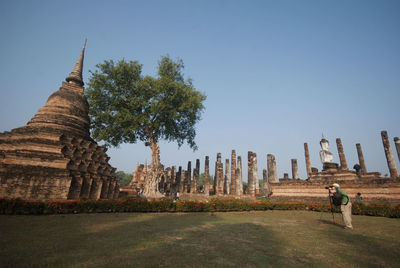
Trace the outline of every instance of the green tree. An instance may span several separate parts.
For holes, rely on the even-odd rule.
[[[194,140],[196,134],[195,125],[200,119],[201,113],[204,109],[203,102],[207,97],[194,88],[191,79],[185,79],[182,72],[184,67],[183,61],[179,59],[175,61],[170,59],[169,56],[163,56],[159,62],[157,76],[142,76],[142,65],[135,61],[120,60],[117,64],[112,60],[105,61],[101,64],[96,65],[96,71],[90,71],[91,75],[86,93],[89,104],[89,114],[91,122],[92,137],[98,141],[104,141],[106,146],[112,146],[116,147],[123,143],[135,143],[140,140],[152,149],[152,160],[150,169],[148,173],[144,195],[152,197],[159,195],[157,185],[162,171],[159,156],[159,140],[176,141],[179,147],[186,142],[194,150],[198,149]]]
[[[115,174],[115,175],[117,179],[120,184],[120,187],[124,187],[128,185],[131,182],[132,178],[132,174],[125,173],[124,171],[117,171]]]

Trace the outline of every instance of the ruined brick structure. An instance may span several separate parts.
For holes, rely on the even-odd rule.
[[[282,179],[275,183],[271,183],[271,187],[273,194],[271,198],[275,200],[327,201],[328,193],[324,187],[338,182],[349,195],[351,199],[359,192],[361,193],[365,202],[379,202],[400,203],[400,179],[396,168],[393,154],[391,150],[388,136],[385,130],[381,132],[383,145],[391,177],[389,178],[382,178],[380,172],[367,172],[363,155],[360,144],[356,144],[359,161],[360,171],[358,172],[348,170],[343,148],[340,138],[336,139],[340,163],[340,167],[325,165],[320,173],[316,168],[312,168],[312,171],[307,180],[293,180],[286,178]],[[305,142],[306,167],[309,160],[308,147]]]
[[[27,200],[59,200],[83,198],[98,199],[117,198],[119,191],[119,184],[114,175],[115,169],[108,164],[109,158],[106,153],[107,149],[99,145],[90,137],[89,128],[88,103],[84,95],[82,72],[85,46],[84,46],[76,64],[70,74],[62,84],[59,90],[55,92],[50,96],[45,104],[26,125],[0,134],[0,198],[21,198]]]
[[[164,169],[164,165],[160,165],[160,180],[158,183],[158,189],[160,193],[166,193],[183,192],[184,190],[189,191],[189,189],[198,189],[198,174],[197,170],[199,166],[194,169],[193,174],[193,178],[197,178],[191,181],[191,185],[192,186],[188,187],[188,179],[187,177],[189,173],[188,171],[182,171],[182,167],[180,165],[178,172],[176,172],[176,166],[168,167]],[[146,161],[144,165],[138,163],[133,175],[131,182],[127,186],[120,189],[123,197],[135,196],[142,193],[144,189],[146,184],[146,180],[148,173],[148,166]],[[191,165],[189,160],[188,166],[190,169]],[[197,162],[196,166],[200,164]]]
[[[214,188],[209,181],[209,157],[205,156],[204,175],[204,184],[201,192],[199,191],[200,161],[196,159],[196,167],[193,171],[192,180],[188,179],[191,172],[191,161],[188,162],[188,170],[183,170],[180,166],[177,174],[173,175],[175,167],[167,168],[165,172],[165,182],[160,183],[160,191],[181,191],[183,199],[187,193],[191,195],[185,198],[203,198],[213,197],[213,195],[254,200],[263,196],[268,196],[273,200],[291,200],[328,202],[327,193],[325,187],[335,182],[340,184],[352,198],[356,193],[361,192],[365,202],[385,201],[395,203],[400,201],[400,177],[382,178],[379,172],[367,172],[363,155],[360,144],[356,144],[360,167],[359,171],[349,170],[341,139],[337,138],[336,143],[340,165],[336,163],[323,163],[321,171],[311,166],[310,155],[307,143],[304,143],[305,161],[307,180],[299,179],[297,159],[291,159],[291,177],[288,172],[283,173],[283,177],[278,180],[275,156],[267,153],[267,169],[263,169],[263,177],[261,189],[258,178],[257,157],[256,153],[248,151],[247,179],[248,186],[245,190],[243,186],[242,165],[241,156],[236,156],[236,151],[232,150],[230,168],[229,159],[225,159],[225,169],[223,166],[221,153],[217,153],[215,167]],[[388,167],[392,169],[391,174],[398,174],[395,165],[391,162],[394,157],[391,151],[387,133],[383,131],[383,144],[388,163]],[[145,181],[142,164],[135,172],[134,177],[136,181]],[[397,150],[398,138],[394,138]],[[324,142],[328,142],[324,137]]]
[[[131,181],[126,188],[137,189],[143,190],[144,188],[146,175],[147,173],[147,160],[146,163],[143,165],[142,163],[140,166],[138,162]]]

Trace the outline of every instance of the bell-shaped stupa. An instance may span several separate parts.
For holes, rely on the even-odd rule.
[[[119,185],[114,175],[115,169],[108,162],[109,158],[106,153],[106,148],[97,144],[90,136],[89,128],[90,124],[88,113],[88,103],[84,95],[82,72],[84,55],[86,42],[72,71],[60,88],[49,97],[46,103],[33,117],[26,125],[0,134],[0,198],[21,198],[27,200],[45,200],[54,199],[58,200],[83,198],[98,199],[118,198]]]

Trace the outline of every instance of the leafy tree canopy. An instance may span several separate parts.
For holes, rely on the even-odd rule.
[[[92,137],[98,141],[104,141],[106,146],[118,146],[122,143],[135,143],[139,140],[144,142],[148,145],[157,144],[159,140],[176,141],[179,147],[186,141],[193,150],[197,149],[194,139],[196,134],[194,126],[200,119],[200,114],[204,109],[203,102],[207,97],[194,88],[191,79],[184,79],[182,71],[184,67],[183,61],[179,59],[175,61],[166,56],[162,56],[159,62],[157,77],[142,76],[142,65],[135,61],[129,61],[121,60],[116,63],[112,60],[107,60],[97,66],[95,71],[90,71],[91,76],[85,93],[89,103],[89,114],[91,121]]]
[[[128,185],[131,182],[132,178],[132,174],[125,173],[124,171],[118,171],[115,173],[116,179],[117,177],[119,184],[120,182],[120,187],[124,187]]]

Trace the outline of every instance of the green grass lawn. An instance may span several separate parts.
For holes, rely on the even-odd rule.
[[[136,213],[48,215],[42,216],[0,215],[0,267],[115,267],[119,266],[142,267],[400,267],[400,220],[380,217],[353,216],[354,230],[343,230],[340,214],[335,214],[336,224],[332,224],[332,215],[324,212],[320,221],[321,213],[304,211],[253,211],[251,212],[205,213]]]

